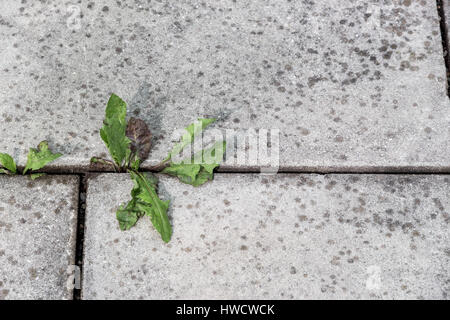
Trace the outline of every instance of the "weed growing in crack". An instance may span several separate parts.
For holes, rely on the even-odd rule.
[[[167,213],[170,202],[161,200],[158,195],[158,178],[153,174],[140,172],[140,164],[148,158],[151,147],[151,133],[145,122],[140,119],[131,118],[126,122],[127,105],[118,95],[112,94],[107,104],[105,115],[104,125],[100,131],[100,135],[109,151],[113,161],[96,157],[91,158],[91,162],[110,166],[117,172],[128,172],[134,184],[131,194],[132,199],[126,204],[121,205],[117,211],[116,216],[121,230],[127,230],[134,226],[141,217],[147,215],[165,243],[169,242],[172,235],[172,230]],[[194,142],[194,138],[217,119],[201,119],[185,128],[185,132],[180,142],[175,145],[164,160],[152,169],[178,178],[182,182],[195,186],[199,186],[214,178],[214,169],[218,167],[223,158],[226,145],[225,141],[216,142],[212,147],[202,150],[193,156],[180,163],[174,163],[173,158],[181,154],[183,150]]]
[[[21,174],[24,175],[31,171],[30,178],[34,180],[46,174],[44,173],[37,173],[33,171],[41,169],[49,163],[57,159],[63,155],[59,153],[53,153],[49,148],[47,141],[43,141],[38,145],[37,149],[30,148],[27,158],[27,162],[25,167]],[[20,173],[14,160],[11,156],[5,153],[0,153],[0,174],[3,173],[9,175],[15,175]]]

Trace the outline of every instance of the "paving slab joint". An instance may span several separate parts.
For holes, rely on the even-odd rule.
[[[77,224],[76,237],[75,262],[75,264],[79,271],[78,274],[80,278],[82,275],[83,262],[84,236],[84,228],[86,205],[87,183],[88,179],[87,174],[78,174],[79,178],[78,210]],[[76,283],[75,287],[73,291],[73,300],[81,300],[82,296],[82,281],[81,277],[80,279],[75,279]]]

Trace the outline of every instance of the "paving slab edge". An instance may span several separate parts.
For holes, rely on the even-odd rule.
[[[281,166],[276,170],[270,170],[272,174],[284,173],[315,174],[313,173],[324,174],[332,173],[351,174],[395,174],[399,173],[404,174],[450,174],[450,165],[440,166],[433,166],[428,166]],[[97,174],[108,173],[116,173],[110,169],[101,169],[93,167],[89,165],[83,166],[62,166],[49,164],[44,170],[36,171],[53,175],[77,175],[99,173]],[[262,173],[262,168],[258,166],[235,167],[223,165],[218,168],[216,173]],[[144,165],[140,170],[147,172],[157,172],[149,169],[149,167]]]

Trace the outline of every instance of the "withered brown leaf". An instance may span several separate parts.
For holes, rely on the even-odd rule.
[[[126,130],[126,135],[131,141],[130,147],[133,154],[137,154],[139,158],[142,162],[148,158],[151,147],[151,139],[152,135],[147,125],[143,120],[131,117],[133,118],[129,119]]]

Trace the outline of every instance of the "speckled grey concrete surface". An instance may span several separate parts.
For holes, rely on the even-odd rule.
[[[46,138],[52,147],[67,155],[52,166],[87,167],[91,156],[107,153],[97,133],[102,123],[105,104],[111,91],[120,94],[130,105],[130,114],[140,116],[148,122],[155,136],[152,158],[161,160],[170,148],[173,129],[183,127],[199,116],[221,116],[218,128],[240,129],[253,128],[280,128],[280,167],[294,170],[341,169],[369,170],[378,167],[450,169],[450,104],[445,94],[445,71],[436,5],[435,1],[375,1],[347,0],[336,3],[328,1],[228,1],[129,1],[114,2],[102,1],[63,2],[57,1],[34,2],[0,1],[0,118],[0,150],[15,154],[24,164],[27,148]],[[232,168],[252,167],[252,163],[227,165]]]
[[[105,174],[90,179],[87,200],[83,295],[85,299],[129,299],[140,298],[163,299],[237,299],[248,298],[281,299],[304,298],[331,299],[363,298],[384,299],[448,299],[450,292],[450,220],[449,177],[436,175],[279,175],[275,176],[218,174],[214,182],[196,189],[178,182],[174,179],[164,177],[160,185],[162,198],[171,200],[170,215],[174,229],[173,240],[167,245],[163,243],[147,219],[142,219],[131,231],[121,232],[115,219],[115,211],[119,204],[128,200],[132,184],[126,175]]]
[[[67,288],[69,266],[74,265],[75,247],[75,240],[78,199],[78,178],[73,176],[46,176],[33,181],[26,177],[9,177],[2,175],[0,180],[0,299],[72,299],[72,290]]]

